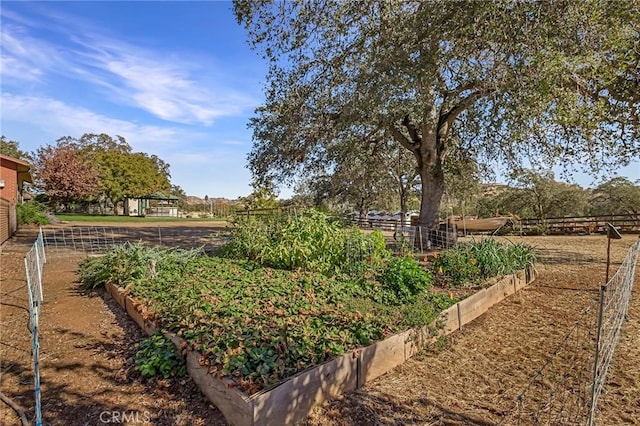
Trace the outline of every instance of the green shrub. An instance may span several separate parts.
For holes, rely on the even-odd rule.
[[[180,377],[185,375],[187,371],[184,360],[177,351],[173,343],[158,332],[156,332],[136,345],[138,349],[135,356],[135,369],[140,372],[143,376],[150,377],[154,377],[161,376],[166,379],[173,377]]]
[[[413,302],[420,293],[425,291],[431,286],[432,280],[431,274],[426,270],[412,257],[397,257],[389,260],[388,264],[386,269],[380,278],[380,282],[385,293],[385,298],[384,302],[396,304],[401,304]]]
[[[17,207],[17,220],[19,225],[30,224],[41,225],[45,225],[49,223],[46,213],[45,207],[41,204],[35,201],[31,201],[26,203],[20,204]]]
[[[365,234],[357,228],[343,228],[339,222],[316,210],[310,210],[302,214],[288,217],[252,218],[242,218],[235,224],[232,240],[221,249],[220,254],[224,257],[239,259],[249,259],[270,267],[289,270],[300,269],[322,273],[329,276],[341,273],[346,273],[360,276],[380,265],[382,260],[390,255],[385,246],[384,238],[380,232]]]

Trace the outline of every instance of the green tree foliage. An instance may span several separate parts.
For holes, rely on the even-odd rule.
[[[484,198],[478,201],[478,213],[482,216],[486,217],[498,214],[514,214],[522,218],[535,218],[541,220],[554,217],[573,216],[581,216],[586,214],[589,208],[588,193],[578,185],[555,181],[553,172],[548,171],[536,172],[532,170],[524,170],[512,175],[513,186],[496,195]]]
[[[169,193],[169,195],[178,197],[178,205],[179,209],[186,212],[189,208],[187,201],[187,195],[183,188],[178,185],[172,184]]]
[[[29,153],[21,150],[19,146],[19,142],[7,139],[3,134],[0,138],[0,154],[26,161],[30,162],[34,160]]]
[[[96,196],[110,201],[116,213],[118,204],[126,197],[139,197],[152,194],[156,192],[169,192],[171,188],[169,169],[169,165],[157,156],[144,153],[135,153],[123,137],[119,136],[114,137],[104,134],[85,134],[79,139],[68,136],[58,139],[57,143],[60,148],[70,147],[80,152],[82,156],[94,165],[99,174]]]
[[[254,133],[254,146],[248,161],[254,176],[278,182],[333,169],[337,161],[335,144],[346,144],[349,150],[364,151],[371,140],[390,137],[412,155],[422,186],[420,224],[435,225],[446,179],[445,173],[455,147],[475,161],[499,162],[516,169],[529,160],[535,166],[561,164],[573,169],[579,163],[592,172],[619,165],[640,154],[638,64],[640,9],[634,1],[536,1],[524,2],[488,1],[414,1],[356,2],[312,0],[302,2],[234,0],[237,20],[247,28],[251,45],[258,49],[270,63],[265,101],[250,124]]]
[[[253,185],[254,189],[250,195],[246,197],[240,197],[240,203],[244,209],[269,209],[276,208],[280,205],[277,199],[277,195],[274,191],[274,189],[269,183],[261,184],[254,182]]]
[[[630,215],[636,219],[640,219],[640,180],[634,184],[626,178],[620,177],[616,177],[600,185],[593,190],[591,201],[591,214],[596,215],[623,214]]]
[[[57,146],[47,145],[37,149],[35,163],[36,171],[34,185],[44,192],[54,206],[61,204],[66,207],[71,201],[87,199],[95,195],[98,187],[99,177],[98,172],[91,162],[76,148],[72,146]]]

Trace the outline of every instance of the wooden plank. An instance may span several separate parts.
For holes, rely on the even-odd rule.
[[[524,274],[520,275],[519,275],[514,278],[514,287],[516,292],[519,291],[527,285],[526,279],[524,275]]]
[[[442,320],[442,331],[444,335],[448,335],[460,328],[459,319],[459,308],[458,303],[441,312],[438,320]]]
[[[342,356],[298,374],[272,389],[252,396],[254,425],[278,425],[293,424],[306,418],[314,406],[345,393],[356,389],[358,383],[357,376],[358,352],[350,352]]]
[[[497,284],[504,296],[504,298],[506,298],[511,295],[515,293],[515,278],[512,274],[501,281]]]
[[[145,321],[142,316],[140,312],[135,308],[135,304],[132,298],[126,295],[124,297],[125,304],[125,308],[127,313],[138,325],[146,334],[150,335],[154,333],[157,329],[154,322],[149,321]]]
[[[486,300],[486,290],[483,289],[471,296],[461,301],[458,305],[459,307],[460,327],[464,326],[478,317],[487,311],[489,307]]]
[[[195,351],[187,353],[186,360],[187,369],[190,376],[204,395],[221,411],[227,421],[231,424],[237,426],[253,426],[253,404],[248,397],[233,387],[231,381],[227,380],[222,380],[208,373],[208,367],[200,365],[201,354]]]
[[[360,350],[358,374],[358,387],[359,387],[391,370],[405,361],[405,342],[410,336],[412,329],[390,337],[380,342],[368,346]]]
[[[434,321],[434,324],[422,327],[411,331],[407,336],[405,340],[405,361],[419,352],[430,342],[434,340],[441,334],[441,330]],[[435,335],[432,333],[435,329]]]
[[[485,302],[487,309],[500,302],[504,300],[505,296],[502,287],[502,281],[501,281],[484,290],[485,292]]]
[[[105,286],[106,289],[115,301],[124,309],[125,309],[124,295],[122,290],[111,283],[107,283]]]

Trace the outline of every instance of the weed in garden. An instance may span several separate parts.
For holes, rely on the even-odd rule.
[[[180,377],[186,375],[186,366],[184,360],[178,352],[172,342],[160,333],[156,332],[143,340],[137,345],[138,349],[135,356],[135,370],[139,371],[143,377],[162,377],[166,379],[173,377]]]

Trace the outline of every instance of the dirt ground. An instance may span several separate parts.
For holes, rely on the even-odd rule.
[[[588,305],[597,297],[597,290],[604,280],[606,241],[604,236],[577,237],[528,237],[521,240],[538,248],[538,279],[533,285],[490,309],[485,315],[451,336],[442,347],[429,350],[355,392],[317,408],[305,423],[311,425],[427,424],[438,425],[488,425],[498,423],[502,415],[512,409],[517,397]],[[145,336],[104,292],[85,293],[79,289],[74,272],[80,257],[67,250],[54,251],[45,268],[45,301],[40,319],[41,349],[42,410],[45,425],[96,425],[108,423],[170,425],[225,425],[223,417],[199,392],[190,379],[151,381],[143,379],[132,369],[136,343]],[[3,246],[0,256],[0,391],[23,408],[31,421],[34,413],[30,334],[27,328],[27,294],[22,257],[35,238],[35,230],[25,229]],[[640,424],[640,299],[637,295],[639,278],[636,274],[636,288],[604,391],[599,401],[599,425]],[[200,245],[210,234],[223,231],[195,222],[178,226],[189,230],[171,232],[163,226],[162,237],[166,245],[172,236],[176,245]],[[612,243],[612,258],[614,271],[637,236],[627,236]],[[19,425],[19,418],[12,409],[0,402],[0,425]]]

